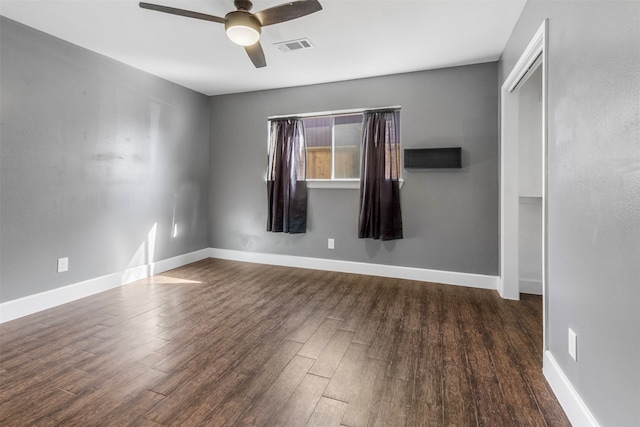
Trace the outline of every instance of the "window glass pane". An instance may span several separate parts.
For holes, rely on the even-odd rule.
[[[363,114],[354,114],[356,115],[340,116],[335,117],[334,128],[335,160],[334,169],[334,178],[339,179],[344,179],[359,178],[360,172],[360,147],[362,136],[362,128]]]
[[[363,113],[347,113],[342,115],[306,117],[302,119],[305,127],[306,143],[306,175],[307,179],[331,180],[356,179],[360,178],[362,132]],[[390,144],[386,151],[385,175],[397,177],[401,174],[399,159],[400,151],[400,142],[399,127],[389,125],[386,131]],[[395,113],[398,126],[400,113],[398,109]]]
[[[331,117],[319,117],[317,118],[307,118],[303,119],[306,137],[307,157],[307,179],[331,179]]]
[[[399,112],[395,112],[395,123],[391,121],[387,121],[386,124],[385,132],[388,143],[385,147],[385,179],[392,179],[396,180],[399,179],[400,160],[400,151],[399,136],[397,133],[399,130]]]

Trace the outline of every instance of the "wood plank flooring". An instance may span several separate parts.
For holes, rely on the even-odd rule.
[[[504,301],[493,291],[400,280],[208,259],[141,281],[0,325],[0,426],[293,426],[570,426],[569,422],[542,376],[541,297],[523,295],[522,301]]]

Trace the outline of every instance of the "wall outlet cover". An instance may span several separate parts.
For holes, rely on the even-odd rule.
[[[57,273],[69,271],[68,270],[68,265],[69,261],[68,257],[63,257],[65,258],[59,258],[57,262]]]
[[[329,238],[328,241],[328,249],[334,249],[335,247],[335,239],[331,238]]]

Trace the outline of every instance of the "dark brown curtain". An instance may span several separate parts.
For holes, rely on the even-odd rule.
[[[385,240],[403,239],[400,199],[399,177],[400,171],[399,148],[399,131],[395,110],[365,112],[363,122],[362,156],[360,194],[359,238],[371,238]]]
[[[307,205],[306,166],[306,155],[304,129],[302,120],[295,118],[270,120],[270,138],[268,158],[267,188],[268,194],[268,218],[267,231],[293,233],[306,233]]]

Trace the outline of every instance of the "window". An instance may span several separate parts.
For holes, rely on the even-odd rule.
[[[309,188],[359,188],[363,121],[363,113],[364,109],[335,112],[302,114],[298,115],[303,121],[305,131],[306,159],[306,176]],[[399,123],[400,107],[391,107],[396,109],[396,119]],[[400,151],[400,146],[398,137],[397,151],[399,157]]]
[[[306,137],[307,161],[307,179],[359,179],[360,173],[360,147],[362,136],[362,128],[363,114],[355,114],[319,117],[311,117],[303,119]]]

